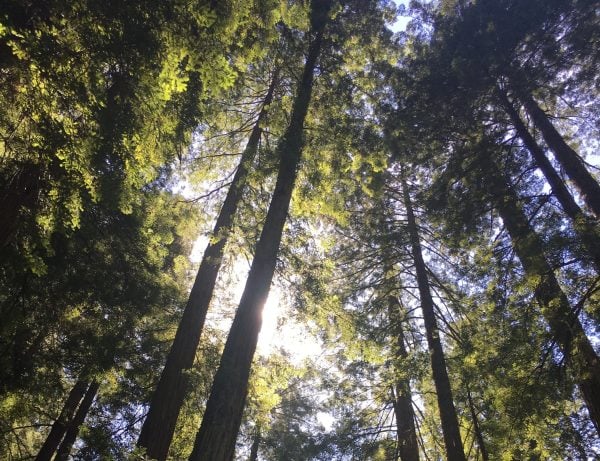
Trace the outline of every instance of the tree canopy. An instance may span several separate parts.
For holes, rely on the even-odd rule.
[[[0,408],[0,458],[15,461],[111,460],[270,461],[286,460],[461,461],[590,460],[600,456],[600,109],[599,104],[600,10],[593,0],[265,0],[187,1],[7,0],[0,7]]]

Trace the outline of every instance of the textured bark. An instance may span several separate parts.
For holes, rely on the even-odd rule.
[[[267,298],[274,271],[283,229],[287,215],[304,141],[303,126],[311,97],[315,66],[320,52],[323,32],[332,0],[313,0],[311,21],[314,40],[310,46],[299,88],[293,106],[290,123],[278,148],[280,163],[277,180],[263,229],[257,245],[248,278],[214,380],[202,422],[190,457],[190,461],[228,461],[233,453],[246,399],[250,369],[262,321],[262,309]]]
[[[407,185],[403,177],[402,183],[404,203],[407,216],[407,222],[419,293],[431,362],[433,378],[436,390],[438,404],[447,456],[448,461],[466,461],[456,411],[454,406],[451,388],[446,366],[446,362],[435,315],[433,299],[431,295],[426,266],[423,259],[418,230]]]
[[[479,423],[476,410],[473,402],[471,392],[467,386],[467,394],[469,409],[472,418],[473,428],[481,456],[483,461],[489,461],[489,456],[486,447],[484,438]]]
[[[89,386],[73,418],[68,427],[63,440],[58,449],[54,461],[67,461],[80,430],[91,407],[99,388],[99,384],[97,381],[93,381]]]
[[[50,461],[57,449],[67,430],[68,426],[72,420],[75,412],[88,387],[88,383],[78,380],[71,390],[64,403],[58,418],[53,424],[49,433],[43,445],[37,455],[34,461]]]
[[[418,441],[416,433],[414,411],[412,405],[412,395],[408,378],[403,379],[397,379],[393,389],[394,402],[393,404],[396,421],[398,445],[398,454],[401,461],[419,461],[419,452]],[[390,296],[388,300],[389,312],[389,316],[392,323],[392,330],[395,335],[396,355],[401,359],[406,359],[408,355],[405,344],[405,340],[400,315],[400,306],[395,296]]]
[[[572,220],[573,226],[579,237],[582,244],[590,256],[596,268],[600,273],[600,237],[597,225],[588,218],[576,202],[569,190],[546,156],[543,150],[531,134],[504,92],[499,89],[498,93],[500,101],[511,120],[517,133],[532,156],[537,166],[544,175],[554,194],[567,216]]]
[[[278,79],[275,74],[263,103],[262,109],[254,126],[213,230],[213,236],[216,240],[209,243],[205,251],[186,306],[164,368],[152,398],[148,414],[144,422],[138,441],[138,446],[146,449],[146,454],[151,458],[161,461],[166,459],[180,411],[186,395],[187,387],[186,371],[192,367],[220,267],[222,263],[224,248],[227,242],[229,232],[243,194],[249,169],[259,146],[262,130],[260,124],[264,119],[268,105],[272,102],[273,95]]]
[[[553,335],[561,349],[582,394],[592,421],[600,435],[600,361],[567,297],[561,288],[550,265],[544,255],[544,243],[530,225],[525,215],[519,206],[516,196],[496,166],[486,157],[482,156],[482,170],[487,176],[487,182],[492,197],[509,234],[515,251],[527,275],[535,281],[535,296]]]
[[[586,168],[580,157],[566,142],[550,121],[547,115],[530,95],[522,92],[517,92],[517,96],[536,125],[540,130],[544,139],[548,146],[554,153],[558,161],[564,169],[566,173],[578,190],[583,200],[595,216],[600,219],[600,186],[597,181]]]

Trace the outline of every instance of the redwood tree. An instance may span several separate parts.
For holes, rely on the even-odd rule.
[[[138,440],[138,446],[145,448],[147,455],[154,459],[162,460],[166,459],[180,411],[186,395],[187,380],[185,372],[192,367],[209,306],[223,258],[224,250],[234,218],[243,195],[249,170],[259,147],[265,116],[277,85],[278,76],[275,72],[259,113],[214,227],[213,238],[206,248],[164,368],[154,394]]]
[[[190,459],[194,461],[231,461],[246,399],[250,369],[262,322],[261,315],[274,273],[278,251],[296,177],[304,142],[303,127],[311,97],[313,86],[314,72],[321,49],[325,29],[333,0],[312,0],[311,5],[311,29],[308,35],[311,41],[303,72],[293,106],[290,123],[278,147],[280,163],[276,185],[244,290],[225,347]]]
[[[447,370],[445,357],[435,314],[434,304],[430,289],[426,265],[423,258],[418,229],[406,180],[402,177],[402,188],[404,205],[407,217],[407,224],[419,293],[419,298],[425,326],[427,341],[429,349],[433,376],[436,392],[447,456],[449,461],[466,461],[456,411],[454,406],[451,388]]]
[[[501,104],[509,116],[517,134],[533,158],[537,166],[544,175],[554,194],[566,215],[573,221],[573,226],[585,248],[594,262],[596,269],[600,272],[600,237],[593,220],[588,217],[577,203],[564,182],[550,161],[546,156],[543,149],[535,139],[519,115],[513,104],[508,98],[504,90],[498,89],[497,93]]]
[[[573,377],[581,392],[591,419],[597,430],[600,434],[600,359],[596,353],[577,315],[577,310],[573,308],[564,292],[561,288],[552,268],[545,256],[543,243],[520,208],[515,194],[496,165],[486,156],[490,152],[484,152],[479,158],[481,175],[485,177],[489,188],[488,192],[502,219],[511,238],[513,247],[526,273],[535,283],[534,294],[542,310],[542,314],[548,323],[552,334],[560,347],[571,370]]]

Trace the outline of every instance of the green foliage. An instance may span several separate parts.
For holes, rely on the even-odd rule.
[[[51,8],[35,8],[29,12],[17,3],[8,5],[2,40],[4,74],[0,94],[2,104],[9,108],[0,118],[2,168],[0,172],[0,184],[3,190],[2,209],[16,223],[3,237],[2,245],[15,245],[37,273],[43,272],[43,257],[52,251],[50,242],[53,232],[68,233],[79,227],[84,204],[102,201],[129,214],[141,200],[139,192],[142,187],[160,177],[202,118],[207,101],[233,85],[238,74],[246,69],[231,67],[231,56],[257,55],[251,44],[260,39],[269,40],[267,30],[260,26],[274,22],[273,15],[262,2],[220,2],[218,11],[203,3],[149,1],[115,7],[111,3],[90,1],[58,3]],[[247,37],[249,49],[240,45]],[[255,18],[256,7],[264,14]]]
[[[160,332],[171,313],[171,309],[177,309],[187,286],[187,263],[182,263],[180,256],[189,252],[194,228],[190,223],[196,216],[194,210],[169,193],[149,190],[144,194],[143,207],[128,215],[94,205],[70,239],[57,233],[53,242],[56,251],[53,257],[46,260],[47,270],[43,276],[32,275],[26,267],[20,272],[8,272],[5,264],[1,283],[3,287],[0,308],[5,319],[2,326],[2,386],[0,392],[5,411],[1,413],[3,433],[10,427],[21,426],[35,413],[43,424],[58,409],[43,413],[44,404],[34,404],[52,395],[57,406],[62,402],[64,393],[75,380],[96,378],[102,382],[101,392],[107,400],[115,392],[125,393],[124,402],[133,397],[121,388],[122,384],[136,379],[134,374],[148,373],[150,362],[165,353],[153,332]],[[19,443],[11,439],[6,450],[11,450]],[[24,404],[8,404],[16,398],[30,403]],[[30,430],[14,437],[29,437],[33,435]],[[25,444],[29,451],[39,443]],[[35,441],[46,431],[36,431]],[[21,413],[13,413],[18,406]]]
[[[499,99],[498,90],[506,93],[543,151],[547,149],[518,106],[519,91],[534,96],[566,140],[583,154],[594,151],[598,129],[598,10],[592,0],[501,0],[410,2],[413,20],[406,31],[393,35],[387,28],[396,10],[390,1],[336,1],[325,36],[311,104],[304,128],[305,147],[279,258],[278,277],[290,300],[288,316],[319,338],[323,348],[319,364],[298,365],[282,351],[255,361],[237,455],[242,460],[259,439],[259,460],[397,460],[393,387],[403,383],[411,390],[421,456],[441,460],[445,451],[401,194],[401,179],[408,177],[461,430],[468,459],[483,459],[477,425],[490,460],[583,459],[597,456],[599,444],[571,370],[547,322],[548,311],[536,300],[542,276],[520,264],[497,208],[508,197],[525,216],[557,280],[589,337],[596,338],[600,316],[598,273],[581,239],[581,225],[565,214]],[[189,373],[190,393],[181,414],[170,453],[172,460],[188,457],[219,362],[241,259],[251,259],[276,179],[278,145],[287,126],[310,35],[309,2],[268,0],[114,2],[94,0],[41,2],[7,0],[0,11],[0,211],[0,457],[17,460],[35,456],[73,384],[80,379],[100,381],[100,392],[80,432],[74,459],[137,459],[143,455],[132,446],[176,329],[190,281],[189,255],[194,239],[207,234],[274,73],[280,80],[263,122],[260,144],[227,248],[226,263],[213,304],[218,306],[201,340],[194,368]],[[494,185],[485,161],[497,166],[507,186],[504,192]],[[521,254],[540,253],[528,239],[519,242]],[[407,353],[398,352],[400,330]]]

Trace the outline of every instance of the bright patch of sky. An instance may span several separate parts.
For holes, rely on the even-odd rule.
[[[390,26],[390,30],[394,32],[400,32],[405,30],[408,23],[411,19],[409,16],[398,16],[395,22]],[[399,7],[403,5],[408,8],[409,0],[394,0],[393,4],[394,3]]]
[[[312,335],[307,331],[307,327],[287,318],[284,297],[279,287],[275,284],[271,289],[262,314],[263,323],[259,338],[257,349],[259,354],[267,356],[275,349],[283,349],[290,353],[290,359],[294,364],[299,365],[306,359],[319,356],[322,352],[322,345],[319,340]]]
[[[318,412],[317,415],[317,420],[324,428],[326,432],[330,432],[332,429],[336,420],[334,416],[330,413],[324,412]]]
[[[259,337],[257,348],[258,355],[267,356],[276,349],[285,349],[290,355],[290,360],[296,365],[300,365],[305,359],[318,357],[323,351],[321,342],[308,332],[308,328],[289,318],[287,311],[286,300],[279,286],[275,281],[272,285],[262,313],[263,322]],[[241,297],[245,286],[249,265],[246,259],[239,258],[234,262],[232,284],[229,288],[232,300],[237,302]],[[195,264],[199,264],[208,242],[207,236],[199,236],[194,245],[190,257],[191,261]],[[231,317],[211,316],[209,310],[209,317],[212,321],[213,326],[227,333],[231,325]],[[219,299],[215,299],[212,304],[219,303]]]

